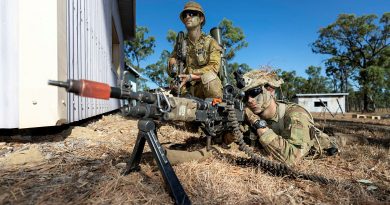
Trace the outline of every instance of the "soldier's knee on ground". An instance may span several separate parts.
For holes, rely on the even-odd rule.
[[[206,148],[204,148],[199,150],[190,152],[191,151],[182,151],[178,150],[166,149],[166,155],[171,164],[174,165],[186,162],[195,161],[202,161],[212,156],[212,153],[207,151]]]

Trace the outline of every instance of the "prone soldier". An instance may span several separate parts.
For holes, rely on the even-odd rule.
[[[275,95],[275,89],[281,86],[283,79],[279,79],[275,73],[262,70],[255,70],[244,74],[242,80],[243,88],[241,89],[245,94],[244,101],[246,105],[244,110],[246,123],[250,125],[256,132],[257,137],[256,139],[264,150],[267,155],[287,165],[292,165],[296,163],[306,156],[311,155],[314,157],[319,157],[324,154],[333,155],[338,152],[338,148],[334,138],[327,135],[315,127],[313,119],[310,113],[303,107],[294,103],[281,101],[277,101]],[[173,164],[181,163],[186,161],[195,160],[203,160],[211,156],[211,153],[204,149],[192,152],[180,151],[174,151],[167,149],[167,156]],[[231,143],[235,140],[233,135],[224,135],[224,143],[227,144]]]
[[[323,153],[330,155],[334,155],[338,150],[335,140],[315,127],[313,119],[310,113],[303,107],[294,103],[285,102],[276,100],[275,95],[275,88],[280,87],[284,79],[279,79],[275,73],[262,70],[254,70],[243,75],[244,86],[242,90],[245,94],[244,101],[246,104],[245,113],[245,117],[247,121],[256,131],[261,146],[265,149],[267,154],[281,162],[285,163],[289,165],[294,164],[304,157],[312,153],[317,156]]]

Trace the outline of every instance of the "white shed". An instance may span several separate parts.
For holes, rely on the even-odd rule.
[[[296,94],[293,99],[294,102],[306,108],[308,111],[313,112],[323,112],[324,108],[323,104],[327,106],[329,110],[333,113],[337,112],[341,113],[341,108],[343,113],[344,111],[345,113],[346,101],[346,97],[349,93],[324,93],[320,94]]]
[[[120,101],[112,99],[108,101],[83,98],[67,93],[62,89],[47,84],[48,80],[85,79],[106,83],[117,87],[117,81],[125,67],[124,63],[123,42],[135,36],[135,0],[4,0],[0,0],[0,7],[0,129],[7,128],[24,128],[50,126],[63,124],[80,120],[117,109],[120,105]]]

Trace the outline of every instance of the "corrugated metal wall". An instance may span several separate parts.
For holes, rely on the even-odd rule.
[[[0,94],[1,92],[0,101],[0,128],[13,128],[18,126],[19,120],[19,112],[18,108],[19,102],[18,94],[19,84],[19,80],[18,76],[19,74],[18,35],[19,30],[18,23],[18,1],[4,0],[0,0]]]
[[[113,21],[112,12],[117,12],[117,7],[113,8],[113,1],[101,0],[68,0],[67,11],[68,59],[68,78],[73,79],[87,79],[107,83],[113,86],[117,86],[117,77],[112,67],[111,57],[112,47],[112,25]],[[108,101],[79,97],[73,94],[68,94],[68,122],[73,122],[113,110],[119,108],[119,101],[112,99]],[[122,33],[116,32],[120,35]]]

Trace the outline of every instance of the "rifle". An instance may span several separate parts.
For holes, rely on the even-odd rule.
[[[140,91],[134,92],[128,84],[122,80],[119,87],[112,87],[106,84],[87,80],[76,80],[70,79],[65,82],[49,80],[48,84],[64,88],[69,92],[81,96],[102,99],[116,98],[117,99],[135,100],[137,103],[129,103],[121,108],[124,115],[139,118],[138,126],[139,132],[132,154],[123,173],[125,175],[140,169],[139,165],[146,140],[147,141],[171,195],[176,204],[190,204],[190,201],[172,168],[156,135],[156,128],[154,120],[171,121],[180,121],[199,122],[203,130],[207,135],[207,148],[210,149],[212,137],[220,136],[227,131],[233,131],[232,128],[238,129],[238,122],[244,121],[244,106],[242,101],[244,94],[238,89],[229,84],[224,87],[222,99],[202,99],[191,97],[168,97],[163,94],[158,92],[152,93]]]
[[[174,65],[174,66],[172,69],[172,74],[174,77],[173,83],[178,90],[177,91],[177,96],[180,97],[181,93],[181,89],[180,84],[181,86],[181,81],[179,77],[179,75],[184,73],[185,61],[186,63],[187,47],[186,42],[184,38],[184,33],[185,32],[181,31],[177,34],[176,41],[176,49],[177,55],[178,65]]]

